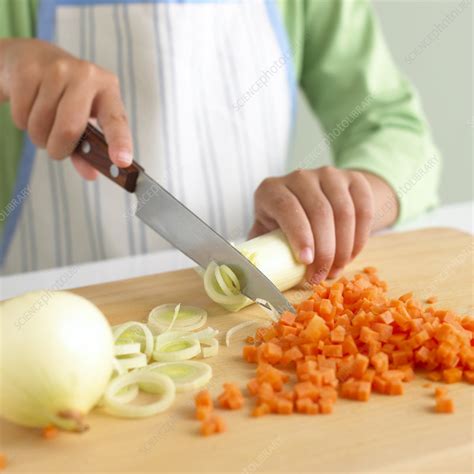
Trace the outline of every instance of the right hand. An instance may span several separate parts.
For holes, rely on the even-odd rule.
[[[61,160],[71,155],[82,135],[90,118],[96,118],[107,140],[111,160],[119,167],[126,167],[132,163],[132,139],[120,93],[119,83],[116,76],[94,64],[79,59],[49,43],[34,39],[2,39],[0,43],[0,101],[10,100],[13,121],[18,128],[26,131],[34,144],[47,150],[52,159]],[[78,156],[72,155],[73,163],[78,172],[86,179],[95,179],[97,171]]]

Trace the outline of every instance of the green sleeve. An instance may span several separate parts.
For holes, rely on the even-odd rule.
[[[22,147],[23,133],[15,127],[12,121],[8,103],[0,104],[0,209],[5,209],[12,196],[17,171]],[[37,5],[38,0],[0,0],[0,38],[21,37],[35,37],[35,32]],[[0,230],[3,226],[4,222],[0,221]]]
[[[296,67],[301,86],[313,109],[318,116],[326,133],[325,140],[331,147],[337,167],[366,170],[379,176],[388,182],[398,195],[400,207],[399,221],[416,215],[436,205],[438,201],[437,191],[441,164],[441,158],[431,139],[430,132],[422,111],[419,100],[412,86],[400,73],[394,64],[368,0],[279,0],[293,49]],[[304,165],[311,166],[318,149],[307,155]]]

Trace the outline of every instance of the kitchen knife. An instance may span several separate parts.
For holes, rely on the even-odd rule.
[[[296,312],[284,296],[266,276],[234,247],[150,177],[138,163],[134,162],[127,168],[119,168],[112,163],[108,155],[108,148],[103,134],[89,123],[74,153],[82,158],[105,176],[129,192],[135,194],[137,198],[136,216],[165,239],[205,269],[209,263],[226,264],[235,272],[242,286],[241,292],[251,300],[262,299],[271,304],[280,314],[284,311]]]

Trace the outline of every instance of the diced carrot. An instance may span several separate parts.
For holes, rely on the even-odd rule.
[[[247,336],[245,340],[246,343],[249,344],[253,344],[255,341],[254,337],[250,336]]]
[[[221,408],[229,409],[234,410],[239,409],[243,406],[244,400],[243,396],[238,386],[232,383],[223,383],[224,390],[218,397],[219,404]]]
[[[319,398],[319,389],[313,383],[309,382],[301,382],[294,385],[294,389],[297,399],[306,398],[315,401]]]
[[[281,360],[282,364],[286,365],[301,359],[305,356],[297,346],[294,346],[284,352],[281,358]]]
[[[345,337],[343,344],[343,353],[346,354],[350,354],[355,355],[359,353],[358,348],[352,336],[350,335],[349,335]]]
[[[389,395],[402,395],[404,391],[403,383],[399,380],[391,379],[393,380],[388,380],[386,392]]]
[[[247,388],[250,395],[255,396],[257,393],[260,385],[255,377],[247,383]]]
[[[443,381],[446,383],[456,383],[461,381],[463,376],[463,372],[461,369],[457,368],[449,368],[451,369],[447,369],[443,370],[442,375]]]
[[[329,330],[324,320],[320,316],[314,315],[309,323],[306,327],[301,333],[302,336],[310,341],[316,342],[325,337],[329,334]]]
[[[214,434],[221,433],[226,431],[226,427],[225,423],[222,418],[217,415],[213,415],[202,421],[200,431],[203,436],[208,436]]]
[[[280,346],[271,342],[266,342],[268,343],[264,343],[260,346],[262,351],[262,355],[264,359],[268,362],[273,365],[278,363],[282,359],[283,352]]]
[[[5,454],[1,453],[0,454],[0,470],[2,470],[6,468],[7,466],[7,458]]]
[[[278,398],[277,401],[277,413],[280,414],[291,414],[293,411],[293,403],[290,401],[284,398]]]
[[[243,347],[243,355],[244,359],[248,362],[253,363],[257,362],[257,347],[248,345]]]
[[[196,395],[195,400],[196,406],[203,406],[211,408],[213,407],[213,403],[212,398],[209,391],[207,390],[202,390]]]
[[[428,373],[427,376],[428,379],[436,382],[441,380],[441,373],[437,371],[432,371]]]
[[[207,418],[211,413],[212,412],[212,408],[207,406],[202,405],[198,405],[195,409],[195,415],[198,420],[203,420]]]
[[[296,315],[288,311],[284,311],[280,317],[279,323],[291,326],[295,323],[296,317]]]
[[[438,413],[453,413],[454,411],[454,404],[453,400],[449,398],[437,397],[435,400],[435,411]]]
[[[370,361],[372,365],[375,369],[377,373],[382,373],[388,370],[389,368],[389,359],[386,353],[382,352],[379,352],[379,353],[373,356],[370,360]]]
[[[270,405],[264,402],[260,402],[254,409],[252,413],[252,416],[257,417],[265,415],[271,412],[271,410]]]
[[[329,399],[322,399],[318,401],[319,408],[319,412],[323,414],[329,414],[333,412],[333,408],[334,402]]]
[[[332,357],[342,357],[343,353],[341,345],[325,345],[323,348],[323,353],[325,356]]]
[[[357,378],[361,378],[364,374],[368,367],[369,363],[369,359],[368,357],[358,353],[355,357],[352,372],[353,376]]]
[[[374,378],[373,383],[373,387],[374,391],[375,391],[382,394],[386,394],[387,392],[388,383],[385,379],[378,375],[377,374]]]
[[[42,429],[42,437],[45,439],[52,439],[58,436],[59,430],[55,426],[49,425]]]
[[[439,300],[438,299],[436,296],[431,296],[426,299],[426,303],[430,304],[434,304],[435,303]]]
[[[447,388],[441,387],[436,387],[435,390],[435,397],[446,397],[448,392]]]
[[[343,343],[344,341],[346,331],[344,327],[339,325],[338,324],[331,332],[331,341],[334,343]]]
[[[473,384],[474,384],[474,370],[466,370],[463,372],[464,378],[468,383]]]

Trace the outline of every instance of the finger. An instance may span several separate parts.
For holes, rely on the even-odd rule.
[[[274,229],[277,228],[277,224],[275,223],[273,227],[274,228],[269,228],[267,225],[263,224],[260,220],[256,220],[253,225],[248,235],[248,239],[252,239],[259,236],[269,232]]]
[[[40,86],[35,100],[29,115],[27,127],[28,133],[33,143],[38,147],[45,148],[54,123],[57,108],[66,87],[66,72],[58,68],[54,68],[43,80]]]
[[[67,86],[57,108],[54,123],[47,144],[47,149],[50,156],[54,159],[62,159],[71,155],[80,139],[87,125],[91,110],[94,94],[93,90],[82,83],[76,81]]]
[[[32,107],[39,90],[41,79],[40,71],[34,66],[29,66],[26,70],[22,71],[22,78],[18,77],[18,74],[12,75],[9,87],[10,104],[13,122],[20,130],[26,130],[28,125],[28,119]],[[25,76],[28,80],[24,80]]]
[[[87,180],[95,180],[98,175],[98,171],[90,165],[84,160],[78,156],[73,154],[71,158],[74,167],[83,178]]]
[[[354,205],[356,218],[354,242],[351,259],[355,258],[360,252],[366,243],[370,235],[375,211],[373,194],[369,182],[360,173],[356,173],[357,176],[354,176],[350,184],[349,189]]]
[[[118,87],[113,87],[106,90],[97,96],[94,105],[94,113],[103,132],[107,141],[110,159],[119,167],[125,167],[130,165],[133,159],[132,150],[132,138],[128,123],[124,106],[121,99]]]
[[[335,240],[334,219],[331,207],[326,197],[320,188],[318,180],[308,176],[300,179],[296,182],[291,182],[288,184],[293,191],[297,196],[308,218],[310,225],[313,238],[314,258],[312,263],[307,267],[306,279],[312,283],[318,283],[326,278],[333,262],[335,249]]]
[[[321,182],[321,187],[329,202],[332,208],[334,217],[336,246],[334,259],[329,277],[337,277],[342,270],[349,262],[353,251],[355,227],[355,211],[351,196],[348,189],[348,182],[338,173]]]
[[[310,224],[305,212],[302,206],[296,197],[287,187],[272,180],[265,180],[261,187],[257,190],[256,199],[262,211],[264,218],[271,219],[275,221],[286,236],[297,260],[308,265],[313,261],[314,249],[314,241]]]

